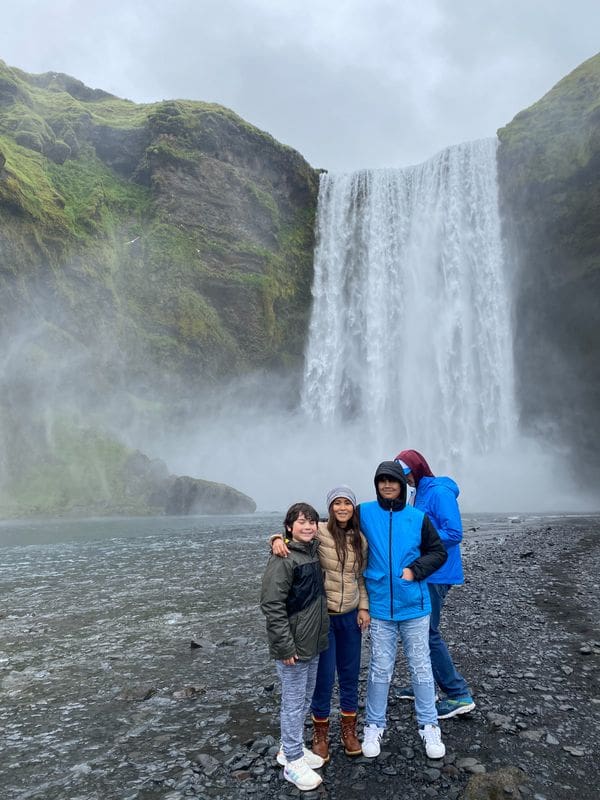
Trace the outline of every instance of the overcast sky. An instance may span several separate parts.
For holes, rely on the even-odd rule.
[[[449,145],[491,135],[518,112],[544,95],[558,80],[600,49],[600,1],[592,0],[297,0],[2,0],[0,24],[0,59],[29,72],[63,71],[93,86],[142,103],[178,97],[216,102],[229,107],[250,122],[300,151],[313,166],[339,171],[365,167],[402,166],[419,162]]]

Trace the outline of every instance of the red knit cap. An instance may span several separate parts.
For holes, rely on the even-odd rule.
[[[415,450],[404,450],[397,455],[394,460],[403,462],[408,466],[409,466],[416,485],[418,485],[422,477],[434,477],[434,476],[427,462],[421,453]]]

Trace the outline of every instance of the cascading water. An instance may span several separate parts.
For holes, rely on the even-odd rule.
[[[421,165],[404,169],[390,169],[321,176],[312,310],[302,397],[303,410],[329,428],[353,420],[361,434],[390,457],[392,448],[417,447],[439,462],[485,453],[506,444],[515,429],[516,418],[514,397],[509,298],[498,211],[495,138],[452,147]]]

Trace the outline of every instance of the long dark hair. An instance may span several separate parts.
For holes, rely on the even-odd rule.
[[[364,566],[364,561],[361,536],[359,526],[359,517],[355,506],[352,518],[350,519],[346,528],[342,528],[338,523],[334,516],[332,508],[333,501],[329,508],[329,517],[327,523],[327,527],[333,538],[337,556],[343,570],[345,565],[348,545],[353,548],[355,557],[355,565],[357,574],[362,573]]]

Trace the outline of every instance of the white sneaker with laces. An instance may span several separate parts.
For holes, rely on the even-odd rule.
[[[303,757],[307,765],[313,770],[322,767],[324,763],[324,759],[316,754],[311,750],[304,746],[303,747]],[[283,751],[283,749],[280,745],[280,749],[277,755],[276,760],[281,766],[285,766],[287,764],[287,760]]]
[[[322,783],[322,777],[309,767],[303,757],[286,763],[284,767],[283,774],[285,779],[293,784],[302,791],[309,791],[314,789]]]
[[[419,729],[419,735],[424,743],[427,756],[432,759],[440,759],[444,757],[446,750],[441,738],[441,731],[439,726],[428,724]]]
[[[365,757],[373,758],[379,756],[381,750],[380,743],[384,732],[384,728],[380,728],[374,724],[365,725],[362,747],[362,752]]]

